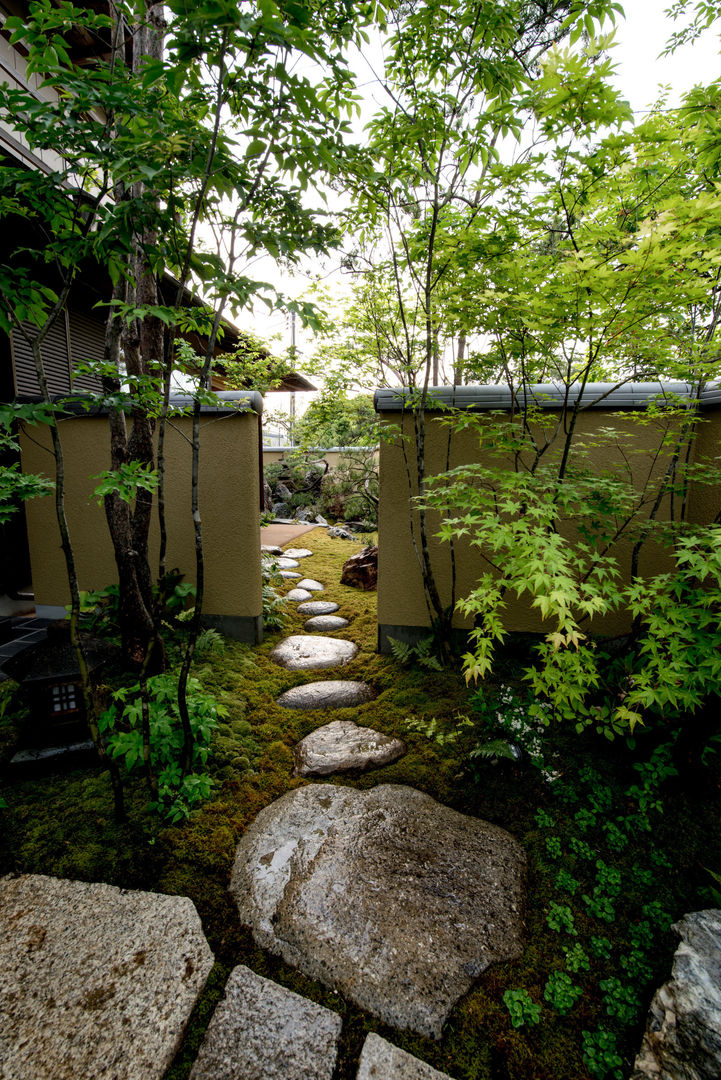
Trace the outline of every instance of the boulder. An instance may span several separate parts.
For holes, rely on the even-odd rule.
[[[352,556],[344,563],[340,583],[367,591],[376,589],[378,572],[378,546],[366,547],[356,554]]]
[[[243,922],[251,928],[257,944],[337,991],[388,1024],[437,1038],[451,1009],[490,963],[518,958],[522,949],[522,916],[525,858],[518,842],[504,829],[444,807],[423,793],[402,785],[381,785],[365,791],[328,784],[316,784],[293,790],[261,811],[238,845],[230,887]]]
[[[214,961],[194,906],[189,898],[122,890],[114,886],[63,880],[35,875],[0,878],[0,1077],[12,1080],[161,1080],[174,1057],[192,1010]]]
[[[285,692],[277,699],[277,703],[283,707],[308,710],[313,709],[346,708],[363,704],[373,699],[373,692],[370,686],[364,682],[337,680],[328,680],[310,683],[295,687]]]
[[[369,1033],[364,1044],[360,1059],[356,1080],[452,1080],[448,1075],[439,1071],[373,1033]]]
[[[348,530],[344,528],[335,526],[328,529],[328,536],[341,539],[353,541],[357,538]]]
[[[295,516],[299,522],[306,522],[312,519],[315,512],[314,508],[305,506],[296,507]]]
[[[721,911],[715,909],[701,911],[684,916],[673,928],[681,940],[675,954],[670,981],[659,989],[651,1002],[645,1035],[635,1064],[631,1080],[717,1080],[721,1075]]]
[[[328,522],[321,514],[317,514],[315,518],[315,523],[322,527],[328,527]]]
[[[265,479],[263,483],[264,503],[264,509],[267,511],[271,509],[273,502],[273,495],[271,487]]]
[[[339,1015],[256,974],[245,966],[237,966],[230,974],[223,999],[215,1010],[190,1076],[190,1080],[332,1080],[342,1022]]]
[[[333,773],[381,767],[395,761],[406,752],[406,746],[402,740],[385,735],[369,727],[360,727],[352,721],[337,720],[316,729],[298,743],[294,750],[295,776],[326,776]]]
[[[292,500],[293,494],[284,482],[278,482],[276,485],[276,495],[277,499],[287,504]]]
[[[273,517],[276,521],[291,520],[287,518],[291,511],[290,505],[283,501],[276,501],[272,504],[271,511]]]
[[[291,635],[276,645],[270,653],[268,658],[289,670],[312,670],[344,665],[354,658],[358,651],[358,647],[355,643],[341,639],[317,636]]]

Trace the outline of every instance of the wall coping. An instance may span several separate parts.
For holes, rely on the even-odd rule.
[[[378,445],[356,446],[313,447],[307,449],[303,452],[318,454],[352,452],[363,452],[374,451],[378,449]],[[298,451],[301,449],[298,445],[293,446],[287,445],[281,446],[263,445],[263,452],[281,452],[281,453]]]
[[[219,403],[211,405],[201,404],[201,414],[229,415],[252,412],[262,415],[263,409],[263,396],[257,391],[240,392],[234,391],[214,392]],[[108,415],[109,407],[102,405],[92,405],[88,408],[87,403],[96,400],[94,395],[74,394],[51,395],[52,404],[63,404],[63,412],[66,416],[93,417]],[[186,394],[172,394],[169,400],[171,408],[186,408],[193,405],[193,396]],[[38,395],[31,396],[18,396],[17,401],[21,403],[37,403],[43,400]]]
[[[587,383],[581,396],[578,387],[571,387],[568,392],[568,404],[575,405],[581,397],[582,408],[645,408],[650,403],[671,395],[688,399],[690,403],[694,388],[688,383],[667,381],[663,382],[629,383],[619,386],[614,383]],[[516,407],[524,403],[523,395],[514,395],[508,386],[500,385],[453,386],[429,387],[426,410],[441,410],[447,408],[481,411],[496,409],[510,409],[515,402]],[[416,392],[404,387],[377,389],[374,395],[374,406],[377,412],[397,412],[405,409]],[[564,387],[550,382],[529,387],[530,403],[545,409],[562,408],[566,392]],[[699,401],[703,406],[721,404],[721,384],[711,384],[700,394]]]

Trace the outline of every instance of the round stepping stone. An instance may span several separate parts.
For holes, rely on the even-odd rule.
[[[311,550],[303,548],[290,548],[285,550],[284,555],[290,558],[297,559],[305,558],[314,554]]]
[[[317,592],[324,591],[324,587],[323,584],[313,579],[305,578],[297,584],[299,588],[304,588],[311,592]]]
[[[298,587],[292,589],[285,595],[285,599],[294,602],[310,601],[312,595],[311,591]]]
[[[330,632],[348,627],[349,623],[347,619],[330,614],[332,615],[322,615],[316,616],[307,620],[304,625],[304,629],[308,632]]]
[[[339,606],[337,603],[328,601],[311,601],[299,605],[297,610],[301,614],[310,616],[325,615],[330,614],[339,610]]]
[[[284,553],[282,548],[276,545],[261,545],[261,553],[263,554],[277,556],[283,556]]]
[[[291,558],[283,557],[276,560],[276,563],[279,569],[296,569],[299,565],[298,561]]]
[[[261,810],[238,844],[230,886],[242,923],[250,927],[256,943],[346,997],[387,1024],[437,1039],[452,1008],[490,964],[519,958],[523,948],[523,906],[526,860],[521,846],[506,829],[460,813],[405,785],[382,784],[365,791],[321,782],[293,790]]]
[[[326,776],[333,773],[380,767],[394,762],[406,752],[406,746],[402,740],[390,737],[367,727],[361,727],[352,721],[337,720],[318,728],[303,739],[294,749],[295,775],[304,776]]]
[[[354,658],[358,651],[358,647],[355,643],[345,640],[316,636],[292,635],[276,645],[269,655],[273,661],[289,670],[307,670],[322,669],[345,664]]]
[[[364,682],[337,680],[326,680],[297,686],[285,692],[277,699],[277,703],[283,707],[303,710],[341,708],[357,706],[372,700],[374,695],[370,686]]]
[[[283,570],[279,571],[280,578],[281,577],[288,580],[293,579],[300,579],[302,575],[296,571],[288,570]]]

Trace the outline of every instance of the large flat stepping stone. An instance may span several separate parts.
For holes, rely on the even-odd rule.
[[[316,682],[295,687],[285,692],[276,700],[282,707],[308,710],[352,707],[371,701],[374,695],[371,687],[363,682],[336,680]]]
[[[277,644],[269,655],[270,659],[289,670],[307,670],[322,669],[345,664],[354,658],[358,651],[358,647],[355,643],[341,639],[323,637],[319,636],[292,635]]]
[[[299,579],[303,576],[301,574],[295,571],[289,570],[279,570],[279,577],[289,580],[294,579]]]
[[[368,727],[361,727],[352,721],[337,720],[318,728],[298,743],[294,750],[295,774],[301,776],[326,776],[336,772],[359,770],[383,766],[394,762],[406,752],[406,746],[402,740],[388,736]]]
[[[333,615],[318,615],[307,620],[304,625],[304,630],[311,633],[324,632],[331,632],[347,627],[350,623],[344,618]]]
[[[305,589],[299,587],[295,587],[285,594],[285,599],[289,601],[298,603],[310,600],[312,593]]]
[[[5,1080],[157,1080],[162,1079],[178,1048],[187,1021],[214,961],[192,900],[36,875],[0,878],[0,1076]]]
[[[339,604],[328,601],[311,601],[305,602],[299,605],[297,610],[301,614],[313,616],[330,614],[339,610]]]
[[[267,555],[279,556],[282,557],[284,553],[282,548],[276,545],[265,545],[261,544],[261,553]]]
[[[225,989],[225,997],[215,1010],[190,1076],[190,1080],[332,1080],[342,1022],[339,1015],[256,974],[246,967],[238,966],[232,971]]]
[[[291,548],[285,549],[284,556],[295,559],[301,559],[309,557],[314,554],[311,550],[303,548]]]
[[[360,1059],[356,1080],[451,1080],[448,1074],[440,1072],[426,1063],[390,1043],[374,1033],[369,1033],[364,1044]]]
[[[298,583],[298,587],[306,589],[311,592],[316,592],[324,591],[324,587],[323,584],[313,579],[304,578]]]
[[[298,567],[299,563],[297,560],[283,556],[275,561],[279,569],[294,569]]]
[[[519,843],[504,829],[445,807],[415,789],[399,785],[380,785],[368,791],[317,783],[290,792],[261,811],[238,845],[230,886],[241,917],[259,945],[342,994],[388,1024],[437,1038],[452,1007],[490,963],[515,959],[521,954],[525,857]]]

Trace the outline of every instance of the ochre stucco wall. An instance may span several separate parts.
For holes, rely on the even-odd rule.
[[[430,623],[418,560],[411,538],[409,480],[400,439],[381,441],[380,464],[378,622],[381,627],[427,627]],[[625,472],[629,463],[636,477],[660,477],[669,459],[666,452],[658,450],[663,432],[662,421],[639,425],[637,412],[595,409],[579,413],[577,435],[589,443],[587,454],[595,468]],[[461,431],[453,436],[448,464],[448,427],[431,413],[427,415],[426,454],[426,476],[481,459],[487,466],[504,460],[480,449],[474,431]],[[439,526],[438,514],[427,514],[432,565],[444,604],[451,603],[451,562],[449,545],[434,538]],[[490,568],[467,541],[456,542],[456,599],[469,595],[479,575]],[[551,627],[530,604],[528,598],[507,597],[503,623],[510,632],[547,632]],[[407,457],[413,479],[412,494],[417,494],[415,471],[415,437],[412,416],[398,412],[382,412],[383,421],[405,432]],[[648,543],[642,551],[639,567],[641,574],[649,575],[669,569],[668,557],[655,545]],[[696,453],[708,452],[719,441],[721,420],[717,411],[702,427]],[[594,632],[604,634],[623,633],[631,621],[624,612],[594,620]],[[706,491],[695,493],[698,520],[709,521],[719,509],[719,494]],[[615,550],[620,566],[628,577],[632,544],[621,542]],[[544,418],[547,430],[558,421],[560,414],[550,410]],[[469,628],[473,623],[456,613],[453,624],[460,629]],[[618,431],[618,439],[597,438],[602,428]],[[567,522],[561,531],[572,540],[575,530],[572,522]],[[659,516],[668,515],[667,499]],[[416,538],[418,514],[414,514]]]
[[[262,613],[258,492],[258,414],[252,411],[230,414],[207,413],[201,418],[200,455],[200,506],[206,562],[204,612],[208,615],[258,618]],[[67,516],[77,560],[80,589],[98,589],[118,580],[103,507],[91,496],[99,481],[91,477],[109,466],[108,422],[106,418],[82,416],[64,419],[58,423],[65,455]],[[175,418],[166,435],[166,507],[168,538],[167,567],[178,567],[190,583],[195,581],[195,559],[191,507],[191,418]],[[36,604],[55,606],[69,602],[66,572],[52,496],[27,503],[28,533]],[[23,471],[54,476],[48,430],[31,428],[21,436]],[[151,534],[151,565],[157,565],[158,536],[157,519],[155,512]]]

